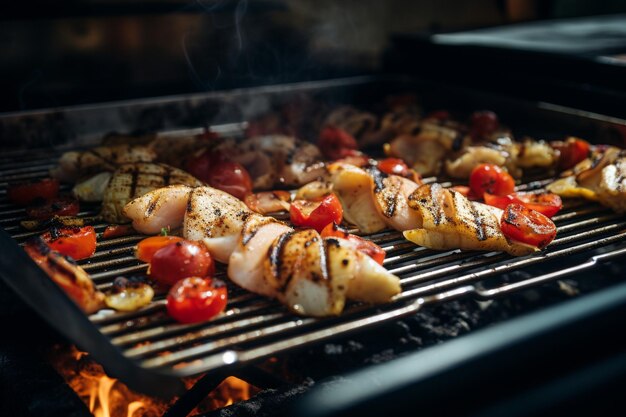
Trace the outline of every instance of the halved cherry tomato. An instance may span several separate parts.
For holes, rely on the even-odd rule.
[[[171,317],[182,323],[194,323],[208,320],[215,316],[225,309],[227,302],[227,290],[225,285],[222,281],[215,279],[195,277],[188,277],[176,283],[170,290],[167,297],[167,310]]]
[[[184,278],[191,277],[211,277],[215,271],[215,266],[212,258],[209,252],[203,245],[193,242],[183,240],[178,242],[172,243],[156,251],[152,257],[149,269],[149,275],[158,282],[165,285],[173,285],[178,281]]]
[[[320,232],[330,223],[341,223],[343,216],[343,210],[340,202],[338,198],[335,194],[331,193],[321,198],[312,201],[306,200],[295,200],[291,203],[290,210],[290,218],[292,223],[297,226],[312,228]]]
[[[79,202],[76,198],[67,196],[61,196],[46,201],[42,204],[29,207],[25,210],[28,217],[40,220],[44,220],[49,219],[55,216],[76,216],[79,212],[80,209]]]
[[[242,200],[249,194],[252,192],[252,181],[248,172],[241,164],[229,161],[222,161],[215,164],[210,171],[208,180],[208,184],[215,188],[222,190]]]
[[[560,152],[559,161],[559,169],[566,170],[571,168],[589,156],[590,146],[587,141],[574,137],[570,137],[564,142],[560,141],[552,142],[551,146]]]
[[[50,178],[41,179],[29,182],[10,184],[7,189],[7,197],[12,203],[20,205],[27,205],[37,200],[48,200],[57,196],[59,189],[59,184],[58,180]]]
[[[104,230],[102,234],[102,239],[109,239],[119,237],[127,236],[135,233],[134,228],[130,225],[108,225]]]
[[[335,223],[330,223],[324,228],[320,234],[323,238],[328,237],[335,237],[345,239],[353,242],[358,250],[364,253],[382,266],[386,253],[381,247],[370,241],[353,234],[348,233],[346,230],[340,227]]]
[[[137,249],[135,254],[137,258],[144,262],[149,263],[156,252],[161,249],[173,243],[180,242],[184,240],[183,238],[176,236],[153,236],[144,239],[139,242],[137,246]]]
[[[555,225],[549,218],[538,212],[525,207],[520,204],[513,203],[508,205],[503,212],[500,223],[503,234],[510,239],[535,246],[541,249],[545,247],[555,238],[557,230]]]
[[[501,196],[510,194],[514,192],[515,182],[511,175],[502,168],[493,164],[480,164],[472,170],[469,180],[469,185],[472,192],[475,196],[481,196],[485,193]]]
[[[42,237],[50,248],[76,260],[86,259],[94,254],[96,247],[96,235],[94,227],[90,226],[82,227],[53,227],[50,231],[43,234]]]
[[[538,194],[530,193],[514,193],[504,196],[497,196],[485,193],[484,198],[486,204],[503,209],[510,204],[514,203],[521,204],[530,209],[537,211],[550,218],[562,209],[562,200],[558,195],[551,193],[542,193]]]
[[[335,160],[349,156],[359,147],[354,137],[342,129],[331,126],[326,126],[321,132],[317,144],[320,150],[325,157],[331,160]]]
[[[386,158],[378,162],[378,169],[381,171],[390,175],[395,175],[404,176],[409,171],[409,167],[407,165],[402,159],[396,158]]]
[[[471,114],[470,125],[470,134],[473,139],[477,140],[482,139],[490,135],[496,131],[499,127],[499,123],[498,118],[496,114],[490,111],[478,111]]]

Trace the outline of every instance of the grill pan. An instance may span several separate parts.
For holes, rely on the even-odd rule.
[[[362,78],[280,86],[211,94],[30,113],[10,114],[0,118],[0,135],[22,134],[29,149],[4,151],[0,158],[0,274],[7,284],[50,324],[102,364],[110,375],[120,379],[136,391],[167,397],[180,394],[184,391],[180,378],[208,372],[226,376],[235,369],[277,354],[410,315],[429,305],[460,297],[471,297],[486,300],[563,278],[626,255],[626,218],[596,204],[567,199],[563,210],[553,218],[558,228],[557,238],[545,251],[516,259],[506,254],[463,251],[435,251],[418,247],[404,239],[399,231],[386,231],[366,236],[387,250],[384,266],[401,278],[402,292],[391,303],[381,306],[349,304],[340,317],[319,319],[294,316],[277,303],[229,285],[229,303],[223,316],[207,323],[185,325],[176,323],[166,315],[164,295],[157,296],[150,306],[133,313],[116,313],[106,310],[88,317],[33,263],[19,245],[38,232],[25,232],[18,223],[24,219],[24,210],[7,203],[6,183],[45,176],[64,150],[88,145],[112,128],[129,131],[146,127],[137,125],[138,121],[157,123],[144,115],[168,116],[158,122],[159,134],[193,134],[209,124],[217,132],[237,135],[250,117],[267,110],[274,104],[302,94],[317,96],[332,102],[351,102],[360,107],[364,100],[396,91],[418,91],[435,106],[445,101],[449,108],[473,109],[487,107],[495,110],[515,128],[515,121],[522,122],[526,133],[578,134],[590,140],[611,138],[612,127],[626,126],[623,121],[540,103],[530,103],[438,86],[395,77],[388,79]],[[99,289],[106,290],[117,276],[144,273],[147,266],[133,257],[134,246],[143,236],[135,235],[98,241],[96,255],[79,263],[89,272]],[[519,185],[517,189],[538,190],[550,181],[545,178],[534,178]],[[82,217],[97,216],[98,206],[83,205]],[[95,222],[96,231],[101,232],[107,224]],[[11,137],[10,142],[17,143],[19,138]],[[41,148],[42,142],[54,145]]]

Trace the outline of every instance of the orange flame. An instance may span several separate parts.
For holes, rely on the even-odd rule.
[[[169,402],[156,398],[149,397],[132,391],[116,379],[108,377],[101,366],[92,361],[88,354],[80,351],[73,346],[69,349],[56,346],[51,359],[53,365],[71,387],[88,407],[95,417],[154,417],[161,416],[176,399]],[[227,406],[239,401],[249,399],[251,395],[255,394],[260,390],[246,382],[234,377],[228,377],[220,385],[203,400],[190,415],[195,415]],[[200,377],[184,379],[185,384],[190,388]]]

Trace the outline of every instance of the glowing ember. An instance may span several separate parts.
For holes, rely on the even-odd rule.
[[[95,417],[153,417],[161,416],[176,400],[166,401],[156,398],[149,397],[132,391],[122,383],[115,379],[107,376],[101,366],[95,363],[87,353],[79,351],[74,347],[69,347],[56,346],[52,354],[51,361],[55,368],[86,405]],[[260,390],[237,378],[229,377],[204,399],[190,415],[206,412],[227,406],[239,401],[248,399]],[[184,382],[189,389],[200,377],[184,379]]]

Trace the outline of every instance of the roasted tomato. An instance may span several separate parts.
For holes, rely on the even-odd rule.
[[[193,242],[183,240],[178,242],[172,243],[156,251],[152,257],[149,269],[149,275],[158,282],[165,285],[173,285],[178,281],[184,278],[198,276],[203,277],[212,276],[215,271],[215,267],[214,262],[209,252],[203,245]]]
[[[548,192],[539,194],[529,193],[514,193],[504,196],[497,196],[486,193],[484,195],[484,199],[486,204],[503,209],[510,204],[514,203],[521,204],[528,208],[539,212],[548,217],[554,216],[562,207],[562,200],[558,195]]]
[[[94,254],[96,247],[96,235],[94,227],[90,226],[82,227],[52,227],[49,232],[43,233],[42,238],[50,248],[64,255],[69,256],[76,260],[86,259]]]
[[[79,201],[75,198],[67,196],[61,196],[46,201],[39,205],[28,207],[25,210],[28,217],[40,220],[44,220],[49,219],[55,216],[76,216],[79,212],[80,208]]]
[[[353,242],[358,250],[364,253],[382,266],[386,253],[381,247],[370,241],[353,234],[348,233],[346,230],[340,227],[335,223],[330,223],[322,230],[321,235],[323,237],[335,237],[345,239]]]
[[[242,200],[249,194],[252,192],[252,182],[249,174],[245,168],[239,163],[227,161],[222,161],[214,165],[209,175],[208,184],[213,187],[226,192]]]
[[[319,199],[313,200],[295,200],[291,203],[290,210],[290,218],[292,223],[297,226],[312,228],[321,233],[325,226],[331,223],[341,223],[343,216],[343,210],[340,202],[338,198],[335,194],[331,193]]]
[[[484,193],[488,193],[494,195],[502,196],[510,194],[514,192],[515,182],[511,175],[502,168],[493,164],[481,164],[474,168],[470,174],[469,185],[472,193],[476,196],[483,196]]]
[[[150,262],[152,258],[156,252],[164,247],[169,245],[173,243],[180,242],[184,240],[183,238],[176,236],[153,236],[142,240],[138,243],[136,253],[135,252],[136,257],[144,262]]]
[[[498,129],[499,125],[498,118],[496,114],[490,111],[478,111],[471,114],[470,125],[470,134],[473,139],[478,140],[487,137],[493,133]]]
[[[224,156],[219,152],[207,149],[194,154],[188,158],[185,164],[185,170],[195,177],[208,184],[210,178],[211,170],[216,164],[225,160]]]
[[[538,212],[530,209],[520,204],[513,203],[508,205],[504,210],[500,223],[503,234],[510,239],[541,248],[545,247],[555,238],[557,230],[555,225],[549,218]]]
[[[321,131],[317,144],[320,150],[325,157],[331,160],[341,159],[354,154],[358,147],[357,142],[353,136],[338,127],[328,126]]]
[[[570,137],[564,142],[560,141],[551,143],[551,145],[554,149],[558,150],[560,154],[559,159],[559,169],[566,170],[571,168],[589,156],[590,146],[587,141],[574,137]]]
[[[136,233],[134,229],[131,225],[110,225],[105,228],[102,234],[102,239],[108,239],[126,236]]]
[[[379,161],[377,166],[379,170],[390,175],[396,175],[404,177],[409,179],[415,182],[421,182],[421,176],[414,170],[409,168],[405,162],[401,159],[397,158],[386,158],[380,161]]]
[[[57,179],[45,178],[39,180],[14,184],[10,184],[7,189],[7,197],[12,203],[20,205],[27,205],[35,201],[39,200],[43,201],[52,199],[57,196],[59,189],[59,183]]]
[[[219,280],[213,280],[209,278],[190,277],[182,280],[175,284],[170,290],[167,297],[167,311],[174,319],[182,323],[194,323],[208,320],[220,313],[225,309],[227,302],[227,290],[225,284]]]

